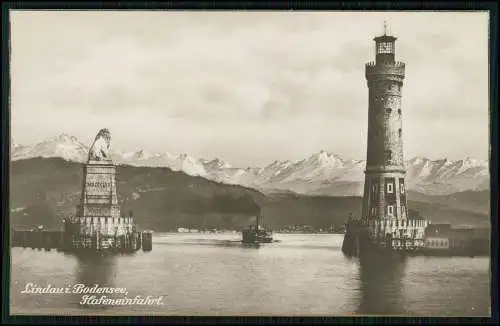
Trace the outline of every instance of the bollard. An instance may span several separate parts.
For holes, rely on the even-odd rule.
[[[142,250],[146,252],[147,251],[151,251],[152,249],[152,232],[150,231],[145,231],[143,232],[142,233]]]
[[[46,233],[46,234],[43,240],[44,240],[44,247],[45,251],[50,251],[52,248],[52,237],[50,233]]]
[[[28,246],[28,233],[24,231],[20,231],[22,232],[22,247],[25,248]]]

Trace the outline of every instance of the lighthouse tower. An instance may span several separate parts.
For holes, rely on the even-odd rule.
[[[423,218],[408,215],[405,179],[406,170],[403,149],[401,94],[405,72],[405,64],[395,60],[395,47],[396,37],[388,35],[384,23],[384,34],[374,38],[375,44],[375,61],[365,64],[365,72],[369,93],[367,158],[366,163],[364,191],[361,220],[355,221],[348,221],[342,249],[346,255],[356,255],[363,251],[360,239],[365,239],[365,235],[369,234],[377,248],[380,245],[385,248],[400,250],[415,250],[424,247],[424,236],[428,221]]]
[[[369,106],[367,156],[362,214],[365,219],[392,219],[403,220],[407,219],[407,205],[405,181],[405,170],[403,150],[402,116],[401,101],[401,92],[405,75],[405,63],[395,61],[395,47],[396,37],[387,35],[384,23],[384,35],[375,37],[375,62],[366,63],[366,76],[369,92]]]

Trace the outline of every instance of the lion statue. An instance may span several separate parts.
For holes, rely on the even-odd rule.
[[[108,129],[105,128],[100,130],[96,136],[94,141],[90,149],[89,154],[89,161],[104,161],[111,160],[110,153],[110,144],[111,138],[110,133]]]

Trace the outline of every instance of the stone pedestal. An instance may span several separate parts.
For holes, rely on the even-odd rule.
[[[89,158],[83,169],[83,186],[80,204],[77,207],[77,213],[76,220],[80,226],[80,235],[86,237],[92,236],[98,238],[99,242],[104,241],[108,238],[114,238],[124,235],[133,231],[134,222],[132,217],[121,217],[116,188],[116,165],[114,165],[109,155],[110,139],[110,135],[108,129],[103,129],[98,133],[89,153]]]

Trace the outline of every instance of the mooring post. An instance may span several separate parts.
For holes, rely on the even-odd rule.
[[[45,251],[50,251],[51,249],[51,239],[50,232],[45,232],[45,234],[43,238],[44,246]]]
[[[144,231],[142,234],[142,239],[143,243],[142,245],[143,251],[151,251],[152,249],[152,232],[148,231]]]

